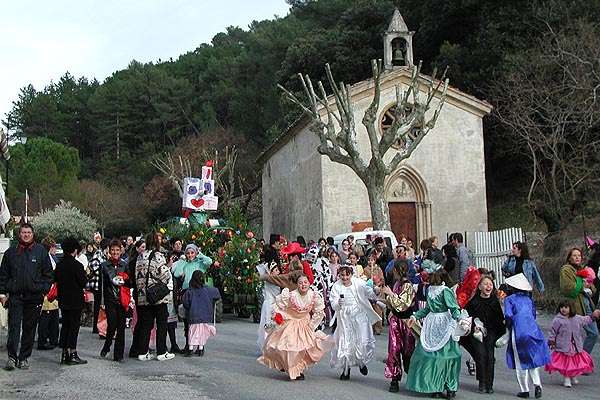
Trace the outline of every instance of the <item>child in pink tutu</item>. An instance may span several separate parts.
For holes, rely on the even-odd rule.
[[[196,355],[203,356],[205,351],[204,347],[209,337],[216,335],[216,328],[214,325],[214,302],[220,298],[220,294],[217,288],[205,286],[205,276],[199,269],[193,272],[189,285],[189,289],[185,293],[182,300],[183,305],[186,311],[186,315],[190,325],[188,337],[189,337],[188,347],[185,352],[185,356],[190,356],[193,350],[196,350]]]
[[[558,313],[553,321],[548,341],[550,346],[553,350],[550,363],[546,365],[545,370],[551,373],[556,371],[564,376],[564,386],[569,388],[578,383],[576,377],[580,375],[592,373],[594,368],[594,364],[590,354],[583,349],[584,333],[583,327],[591,323],[592,319],[598,319],[600,316],[600,310],[596,310],[592,316],[586,316],[576,315],[569,301],[562,301],[558,308]]]

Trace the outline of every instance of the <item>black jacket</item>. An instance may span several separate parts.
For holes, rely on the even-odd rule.
[[[53,281],[53,272],[51,262],[47,251],[42,245],[35,243],[29,248],[25,249],[19,254],[17,247],[12,247],[7,250],[3,257],[0,266],[0,294],[7,294],[11,297],[18,297],[21,301],[29,303],[42,303],[44,295],[48,293]]]
[[[83,309],[84,305],[83,291],[87,282],[83,265],[73,257],[69,255],[64,255],[63,259],[57,264],[55,271],[55,282],[57,283],[59,308],[66,310],[72,310]]]
[[[120,286],[114,285],[113,280],[117,275],[117,273],[121,272],[129,274],[128,264],[121,259],[116,269],[110,260],[102,263],[100,268],[101,270],[101,284],[103,296],[103,305],[116,304],[120,304]],[[125,287],[131,287],[130,278],[125,281]]]

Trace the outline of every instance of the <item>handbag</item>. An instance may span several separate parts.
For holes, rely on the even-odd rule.
[[[159,281],[154,283],[153,285],[149,286],[149,280],[151,273],[150,263],[154,255],[154,250],[150,255],[148,263],[148,269],[146,277],[146,299],[149,305],[155,305],[170,293],[170,290],[164,282]]]

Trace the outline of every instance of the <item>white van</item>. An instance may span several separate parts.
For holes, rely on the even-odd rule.
[[[367,241],[367,235],[371,235],[372,238],[379,236],[385,240],[387,246],[393,251],[398,244],[397,238],[395,236],[393,232],[385,230],[378,230],[376,231],[370,230],[367,231],[351,232],[339,234],[334,236],[334,245],[337,247],[338,251],[341,250],[341,242],[349,236],[351,235],[354,236],[354,241],[366,247]]]

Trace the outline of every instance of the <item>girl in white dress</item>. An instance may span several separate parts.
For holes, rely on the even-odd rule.
[[[375,348],[375,339],[373,333],[372,325],[382,319],[372,310],[371,301],[378,300],[371,287],[367,286],[366,282],[361,279],[352,276],[352,267],[344,266],[338,269],[338,281],[333,285],[330,295],[330,303],[336,314],[330,324],[337,320],[337,327],[334,335],[335,345],[331,359],[331,367],[341,370],[340,380],[349,380],[351,367],[357,366],[362,375],[367,375],[368,371],[367,364],[373,357]]]

